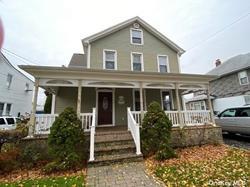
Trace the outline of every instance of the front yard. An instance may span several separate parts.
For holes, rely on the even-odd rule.
[[[249,175],[250,177],[250,152],[240,149],[233,148],[223,145],[214,146],[210,145],[199,147],[194,147],[182,149],[177,150],[178,158],[170,159],[163,162],[155,161],[152,157],[146,160],[146,164],[148,169],[148,172],[159,180],[165,183],[166,186],[250,186]]]
[[[51,186],[58,187],[80,187],[85,186],[84,184],[85,178],[82,176],[72,176],[68,177],[55,177],[47,178],[35,179],[23,180],[16,182],[11,182],[1,183],[0,181],[0,186],[13,187],[34,187],[32,186],[41,187],[47,187]]]

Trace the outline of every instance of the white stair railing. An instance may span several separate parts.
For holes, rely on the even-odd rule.
[[[136,154],[139,155],[141,154],[140,136],[140,129],[139,125],[135,120],[133,114],[132,115],[131,111],[129,106],[127,109],[127,115],[128,125],[128,129],[131,133],[136,146]]]
[[[95,136],[95,132],[96,116],[96,110],[97,109],[93,108],[92,117],[92,122],[90,128],[90,154],[89,161],[94,161],[94,146]]]

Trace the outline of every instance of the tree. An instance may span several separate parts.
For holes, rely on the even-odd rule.
[[[145,115],[143,121],[141,131],[142,149],[144,156],[149,156],[155,154],[157,160],[162,160],[176,156],[173,150],[170,145],[170,139],[171,133],[172,123],[167,116],[163,110],[162,110],[160,105],[156,102],[152,102],[148,107],[148,111]]]
[[[45,91],[45,95],[47,96],[46,99],[44,107],[44,113],[47,114],[51,113],[52,98],[52,94]]]

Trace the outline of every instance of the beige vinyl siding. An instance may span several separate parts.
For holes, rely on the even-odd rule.
[[[116,89],[115,90],[115,125],[127,125],[127,107],[131,107],[131,110],[133,105],[132,89],[127,89],[123,88],[123,89],[118,88]],[[118,104],[118,97],[120,96],[124,96],[125,104]]]
[[[91,113],[93,108],[96,106],[96,88],[88,87],[83,87],[82,90],[82,94],[81,111],[83,113]]]
[[[158,72],[157,55],[161,54],[162,55],[168,55],[170,70],[170,72],[175,73],[180,73],[179,68],[177,56],[177,53],[154,36],[143,28],[144,45],[134,45],[130,43],[130,30],[131,26],[123,29],[103,38],[91,43],[91,55],[90,60],[91,58],[90,68],[99,69],[103,69],[103,49],[108,49],[117,50],[117,70],[131,70],[131,52],[136,52],[143,53],[144,67],[144,71],[151,72]]]
[[[56,98],[55,113],[61,114],[60,113],[67,107],[73,107],[76,112],[77,100],[77,88],[75,87],[60,87],[56,96]]]
[[[146,89],[146,104],[147,108],[149,106],[151,102],[155,101],[159,103],[161,106],[161,101],[160,90],[158,89]]]

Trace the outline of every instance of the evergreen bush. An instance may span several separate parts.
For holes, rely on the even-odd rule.
[[[152,102],[148,107],[148,110],[144,117],[142,125],[141,132],[142,151],[144,156],[150,156],[154,154],[155,154],[155,158],[159,160],[164,160],[175,156],[174,150],[171,148],[170,143],[170,139],[171,133],[172,123],[167,116],[163,110],[162,110],[160,105],[156,102]]]
[[[85,158],[85,146],[84,131],[81,125],[81,121],[77,117],[76,112],[71,107],[67,107],[56,119],[51,128],[48,140],[49,151],[53,157],[56,164],[49,164],[48,167],[55,166],[55,170],[61,170],[72,169],[76,167],[81,164],[81,163]]]

